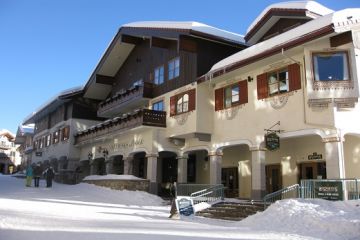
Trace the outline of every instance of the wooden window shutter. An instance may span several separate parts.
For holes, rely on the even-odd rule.
[[[171,97],[170,98],[170,116],[172,116],[176,115],[176,105],[177,97],[176,95]]]
[[[189,107],[188,111],[191,111],[195,110],[196,106],[196,90],[194,89],[192,89],[188,91],[189,97]]]
[[[215,90],[215,111],[218,111],[223,109],[224,107],[224,89],[222,88],[220,88]]]
[[[289,91],[292,91],[296,90],[301,89],[301,83],[300,68],[299,64],[295,63],[288,66],[289,82]]]
[[[239,95],[240,93],[239,100],[240,104],[243,104],[248,103],[248,85],[247,80],[244,80],[239,82],[239,90],[240,88]]]
[[[267,77],[267,73],[264,73],[257,76],[257,90],[258,100],[263,99],[268,97],[268,90]]]

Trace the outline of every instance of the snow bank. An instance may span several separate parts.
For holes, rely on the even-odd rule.
[[[84,180],[144,180],[144,179],[136,177],[137,176],[129,175],[123,175],[110,174],[106,175],[91,175],[84,178]]]
[[[344,201],[339,201],[333,202],[320,199],[290,199],[278,201],[273,204],[265,211],[249,217],[238,223],[238,226],[247,226],[254,229],[281,232],[295,233],[301,235],[319,237],[322,239],[355,239],[360,239],[360,200]]]

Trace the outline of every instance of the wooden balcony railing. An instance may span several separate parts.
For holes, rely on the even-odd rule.
[[[152,98],[152,91],[153,87],[151,83],[144,82],[143,86],[135,86],[125,91],[121,91],[109,98],[99,104],[98,113],[97,111],[98,116],[103,117],[111,117],[120,113],[124,113],[130,111],[129,107],[133,108],[131,109],[138,108],[144,106],[148,99]]]
[[[142,109],[136,111],[132,113],[127,114],[122,117],[118,117],[111,119],[105,121],[105,122],[98,124],[76,134],[74,135],[76,144],[90,140],[95,138],[104,136],[111,133],[112,134],[118,131],[122,131],[134,128],[142,125],[145,126],[161,127],[166,128],[166,111],[158,111],[146,109]]]

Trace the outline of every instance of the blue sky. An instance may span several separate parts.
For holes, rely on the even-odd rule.
[[[120,26],[126,23],[137,21],[196,21],[241,34],[245,34],[247,28],[260,12],[270,4],[280,2],[275,0],[182,0],[178,1],[160,0],[135,0],[131,1],[113,0],[0,0],[0,70],[1,96],[0,107],[1,111],[0,124],[0,129],[7,129],[15,134],[18,127],[27,116],[37,110],[40,106],[63,90],[85,84],[100,58]],[[319,0],[318,2],[332,9],[337,10],[352,7],[360,7],[360,0]]]

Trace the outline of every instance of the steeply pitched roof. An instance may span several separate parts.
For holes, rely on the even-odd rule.
[[[347,9],[339,11],[317,18],[289,31],[249,47],[220,61],[213,66],[207,75],[213,75],[218,76],[257,61],[262,58],[270,56],[274,54],[281,53],[282,49],[286,50],[299,45],[307,41],[309,41],[327,34],[334,33],[339,33],[347,31],[352,27],[356,26],[360,27],[360,8],[354,9]]]
[[[334,11],[314,1],[292,1],[290,2],[285,2],[273,4],[269,6],[264,10],[261,13],[249,26],[246,33],[245,38],[249,44],[257,43],[264,33],[266,33],[278,20],[282,18],[291,19],[314,19],[318,17],[333,13]]]

